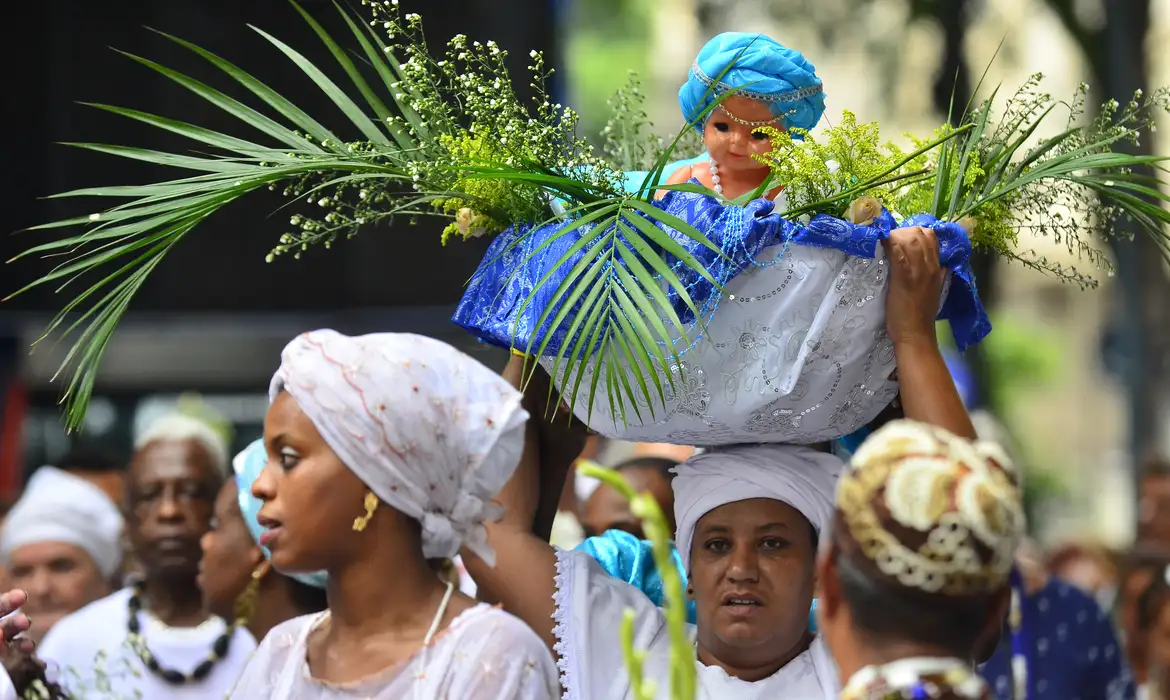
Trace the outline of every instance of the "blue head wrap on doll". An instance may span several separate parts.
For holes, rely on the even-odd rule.
[[[679,94],[680,105],[684,116],[689,122],[700,114],[723,93],[738,89],[737,95],[766,102],[775,116],[782,117],[785,127],[810,130],[816,126],[826,106],[822,82],[815,73],[815,67],[800,52],[787,48],[763,34],[728,32],[715,36],[700,51]]]
[[[242,516],[252,537],[258,542],[264,530],[258,523],[257,517],[262,504],[251,492],[252,485],[261,472],[267,460],[267,455],[262,439],[253,442],[233,459],[233,469],[238,490],[238,502]],[[289,574],[290,577],[304,584],[318,588],[325,588],[327,576],[325,571],[304,574]],[[259,547],[265,557],[270,559],[271,553],[267,548]]]

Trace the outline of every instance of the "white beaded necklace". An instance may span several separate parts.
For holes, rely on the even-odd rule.
[[[720,181],[720,177],[718,173],[718,166],[712,159],[709,166],[714,191],[721,197],[725,195]]]

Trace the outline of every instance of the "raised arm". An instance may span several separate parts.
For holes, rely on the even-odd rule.
[[[894,344],[901,401],[905,417],[939,426],[968,439],[976,438],[975,430],[938,345],[936,334],[936,319],[946,271],[940,266],[938,241],[932,230],[920,227],[894,230],[884,243],[890,266],[891,277],[886,305],[887,317],[887,330]]]
[[[556,555],[548,540],[553,518],[568,469],[584,447],[585,427],[575,421],[570,424],[563,410],[552,424],[545,419],[549,380],[543,370],[538,370],[525,393],[525,407],[530,413],[525,448],[518,468],[497,498],[505,510],[501,521],[487,524],[489,543],[495,551],[496,560],[494,568],[465,549],[462,553],[464,563],[485,599],[498,602],[530,626],[551,649],[555,642],[553,621],[556,568]],[[520,388],[524,359],[513,356],[505,370],[504,377]],[[554,391],[551,401],[559,401]]]

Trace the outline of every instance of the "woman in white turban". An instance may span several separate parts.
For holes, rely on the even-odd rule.
[[[491,562],[483,522],[498,512],[491,500],[516,468],[523,446],[525,420],[520,393],[487,368],[438,340],[407,334],[377,334],[350,338],[326,329],[301,335],[287,346],[272,384],[264,437],[269,459],[251,490],[264,503],[256,519],[265,530],[258,542],[270,551],[273,567],[288,573],[327,571],[329,612],[291,619],[269,631],[230,697],[240,700],[333,700],[341,698],[487,700],[549,700],[557,694],[555,667],[546,647],[530,629],[511,615],[463,596],[439,580],[426,559],[453,556],[462,546]]]

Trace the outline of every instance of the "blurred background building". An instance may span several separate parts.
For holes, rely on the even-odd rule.
[[[655,121],[667,135],[682,124],[674,95],[702,41],[723,30],[760,31],[805,52],[827,84],[830,119],[847,108],[897,140],[903,132],[927,133],[945,119],[947,104],[1020,84],[1031,73],[1044,72],[1048,92],[1069,96],[1082,80],[1094,86],[1089,105],[1170,81],[1170,55],[1158,49],[1170,41],[1170,0],[495,0],[402,0],[403,7],[421,12],[434,45],[456,33],[495,39],[523,65],[529,49],[540,49],[559,70],[558,98],[579,109],[587,132],[598,133],[607,116],[606,100],[633,69],[643,77]],[[27,352],[68,296],[42,288],[0,305],[0,498],[16,493],[28,469],[57,460],[78,441],[99,443],[126,457],[137,428],[183,399],[190,410],[210,411],[230,425],[238,448],[260,434],[268,381],[284,342],[303,330],[326,325],[350,333],[384,330],[423,332],[456,344],[490,363],[503,363],[501,355],[478,345],[449,322],[450,310],[487,244],[483,241],[441,247],[434,223],[378,230],[302,258],[265,264],[263,259],[285,227],[279,195],[234,204],[182,242],[184,250],[158,268],[109,346],[85,431],[78,437],[63,433],[57,403],[65,377],[51,381],[64,352],[50,340]],[[1166,266],[1151,246],[1142,241],[1113,248],[1119,274],[1086,291],[1017,267],[981,261],[980,280],[997,329],[966,361],[974,374],[976,401],[1000,417],[1019,445],[1036,535],[1049,542],[1085,536],[1119,547],[1132,540],[1136,515],[1135,466],[1149,453],[1170,451],[1165,363],[1170,312]],[[328,116],[335,110],[303,76],[275,70],[287,61],[246,25],[254,23],[315,59],[326,52],[285,0],[174,0],[165,3],[125,0],[117,8],[72,0],[33,4],[2,49],[10,70],[5,113],[9,143],[3,205],[10,230],[86,213],[72,203],[37,198],[79,187],[146,180],[156,175],[150,168],[53,145],[61,141],[98,141],[161,148],[181,146],[178,137],[76,104],[96,100],[231,130],[233,124],[204,102],[107,47],[151,58],[222,87],[213,68],[144,25],[194,41],[265,79],[307,111]],[[48,260],[6,266],[3,292],[13,292],[54,264]],[[0,251],[9,259],[42,234],[26,232],[0,239]],[[341,30],[329,1],[302,0],[327,28]],[[1067,253],[1049,240],[1026,243],[1054,259]],[[1166,154],[1170,144],[1160,138],[1141,147]]]

